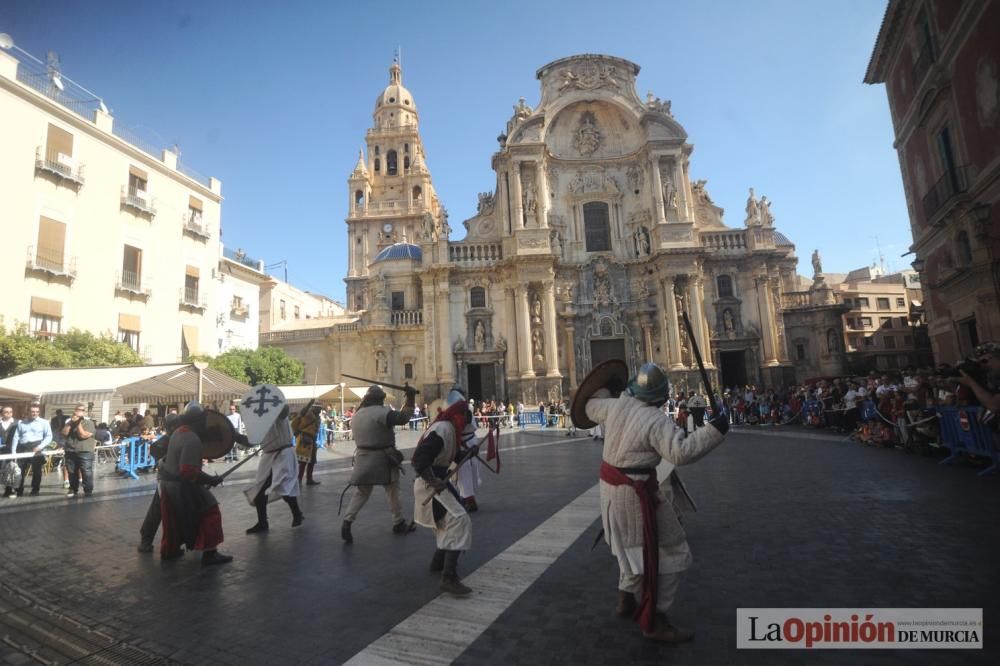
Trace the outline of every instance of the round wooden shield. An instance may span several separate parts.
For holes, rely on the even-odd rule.
[[[586,403],[596,391],[602,388],[608,389],[615,398],[626,388],[628,380],[628,369],[626,363],[619,359],[612,359],[596,365],[583,380],[573,397],[571,405],[571,417],[573,422],[578,428],[587,429],[595,427],[597,424],[587,417],[585,409]]]
[[[235,430],[226,416],[216,410],[206,409],[206,424],[204,432],[200,433],[204,448],[203,457],[207,459],[223,458],[232,449],[235,443]]]

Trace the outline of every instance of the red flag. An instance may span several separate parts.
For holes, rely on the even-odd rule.
[[[499,473],[501,464],[499,454],[499,449],[497,439],[494,434],[495,430],[491,428],[488,433],[487,450],[487,461],[493,460],[495,457],[497,461],[496,466],[496,472]]]

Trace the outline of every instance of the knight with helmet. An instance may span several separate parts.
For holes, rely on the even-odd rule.
[[[592,428],[600,423],[605,433],[600,474],[600,497],[604,537],[619,564],[619,599],[616,611],[621,617],[634,617],[640,624],[644,638],[669,644],[691,640],[692,631],[672,625],[665,614],[673,602],[682,572],[691,566],[692,558],[679,515],[695,507],[673,467],[695,462],[721,443],[728,428],[726,415],[718,415],[709,422],[712,427],[701,428],[688,436],[661,408],[669,397],[669,382],[665,371],[653,362],[644,363],[630,380],[625,362],[615,359],[596,366],[581,384],[572,403],[572,419],[578,428]],[[666,464],[663,482],[658,484],[657,467]]]

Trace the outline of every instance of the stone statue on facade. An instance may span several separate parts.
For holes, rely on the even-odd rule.
[[[711,205],[715,205],[706,189],[707,180],[699,180],[692,184],[692,192],[696,202],[700,204]]]
[[[454,343],[452,349],[455,354],[459,353],[464,352],[465,348],[464,344],[460,336]]]
[[[485,329],[482,322],[480,320],[476,325],[474,335],[475,348],[477,352],[481,352],[485,351],[486,342]]]
[[[728,308],[723,311],[723,318],[724,330],[727,332],[733,332],[735,329],[734,321],[732,311]]]
[[[631,164],[626,173],[627,180],[630,188],[634,191],[640,190],[643,182],[643,170],[638,164]]]
[[[440,236],[441,235],[446,239],[450,238],[451,228],[448,222],[448,213],[446,209],[442,206],[441,211],[440,223],[438,224]]]
[[[834,329],[830,329],[827,334],[828,350],[831,353],[839,351],[839,346],[837,333]]]
[[[375,367],[377,376],[384,376],[388,374],[388,361],[386,353],[381,350],[375,352]]]
[[[635,249],[638,256],[648,256],[651,251],[649,232],[645,226],[639,226],[634,233],[634,239]]]
[[[821,275],[823,273],[822,269],[821,258],[817,248],[812,254],[812,264],[814,271],[814,277]]]
[[[574,144],[580,154],[585,156],[589,156],[596,152],[600,145],[601,141],[601,134],[597,127],[595,118],[592,112],[584,112],[581,117],[580,126],[576,133]]]
[[[750,187],[749,190],[749,194],[746,205],[746,214],[745,223],[747,227],[754,225],[759,224],[761,220],[758,202],[754,194],[754,188]]]
[[[515,120],[524,120],[530,116],[532,112],[532,108],[526,104],[526,100],[523,96],[519,98],[518,103],[513,107]]]
[[[522,197],[523,208],[526,215],[532,215],[535,213],[537,200],[535,185],[530,178],[528,181],[524,183]]]
[[[770,209],[771,203],[765,195],[759,202],[760,210],[760,216],[761,224],[766,227],[773,226],[774,220],[774,216],[772,215]]]
[[[500,352],[506,352],[508,347],[506,341],[502,335],[500,337],[499,335],[495,344],[495,349]]]

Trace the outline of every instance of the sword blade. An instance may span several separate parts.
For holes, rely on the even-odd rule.
[[[391,384],[368,378],[361,377],[348,374],[342,373],[341,377],[344,377],[353,379],[371,384],[402,391],[406,391],[409,387]],[[421,392],[415,390],[416,395]]]
[[[220,475],[220,479],[223,479],[237,469],[248,462],[255,457],[261,450],[259,446],[255,450],[242,460],[238,462],[232,466]]]

